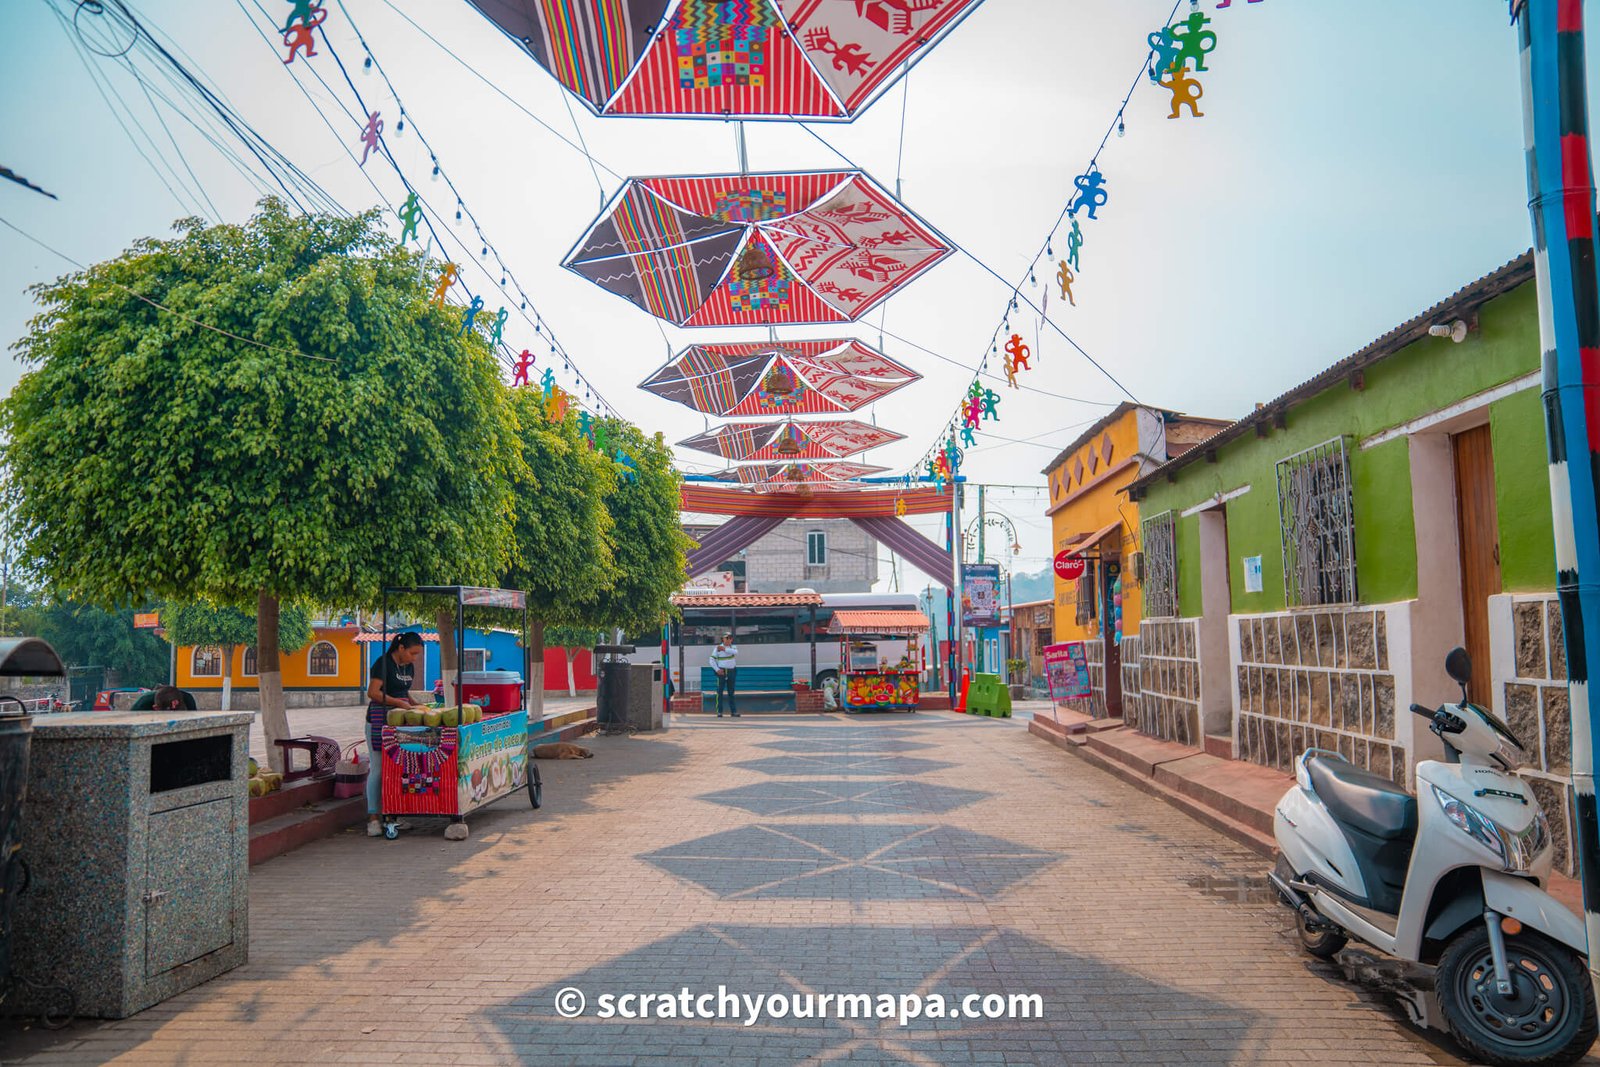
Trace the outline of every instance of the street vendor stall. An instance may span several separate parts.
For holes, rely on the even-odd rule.
[[[401,816],[442,816],[463,827],[466,814],[526,788],[533,809],[542,806],[542,784],[529,747],[528,694],[524,685],[512,707],[486,692],[473,699],[473,684],[457,671],[452,704],[443,708],[401,712],[398,723],[394,714],[381,730],[381,817],[384,835],[391,840],[398,836],[394,821]],[[383,644],[389,639],[388,607],[390,594],[454,599],[456,610],[457,665],[464,661],[465,609],[468,605],[522,612],[523,679],[530,677],[527,600],[523,591],[459,586],[385,588],[383,608]]]
[[[886,710],[916,710],[920,699],[920,680],[924,667],[919,637],[930,628],[927,618],[916,610],[841,610],[834,611],[829,632],[840,635],[841,704],[845,711]]]

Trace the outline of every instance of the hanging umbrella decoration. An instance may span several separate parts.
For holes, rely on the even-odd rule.
[[[734,467],[712,476],[716,479],[772,491],[790,491],[803,487],[825,486],[829,488],[865,487],[851,481],[865,476],[884,472],[888,468],[853,462],[835,462],[817,463],[795,462],[784,464],[756,464]]]
[[[740,461],[780,461],[838,459],[903,439],[904,435],[855,420],[837,420],[803,423],[790,421],[729,423],[682,441],[681,446],[717,454],[726,459]]]
[[[642,383],[641,388],[705,414],[724,417],[852,413],[920,379],[919,374],[856,339],[746,343],[712,343],[691,345]]]
[[[982,0],[472,0],[473,5],[598,115],[851,121],[969,14]]]
[[[949,243],[859,170],[829,172],[646,178],[629,179],[565,260],[565,267],[679,327],[842,323],[855,320],[953,252]]]

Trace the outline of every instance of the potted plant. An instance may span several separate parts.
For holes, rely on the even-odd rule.
[[[791,687],[794,692],[798,693],[810,691],[811,687],[809,682],[801,680],[796,680],[791,683]]]

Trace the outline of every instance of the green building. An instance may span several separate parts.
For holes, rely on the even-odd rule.
[[[1555,579],[1549,480],[1542,411],[1537,296],[1531,252],[1489,274],[1133,483],[1129,491],[1140,505],[1144,600],[1136,727],[1160,737],[1195,744],[1206,736],[1230,740],[1235,757],[1286,770],[1307,746],[1329,749],[1406,785],[1415,760],[1439,757],[1439,743],[1407,709],[1413,701],[1434,707],[1459,692],[1441,666],[1448,649],[1464,644],[1474,663],[1471,698],[1501,714],[1533,754],[1526,775],[1549,813],[1566,863],[1570,726]]]

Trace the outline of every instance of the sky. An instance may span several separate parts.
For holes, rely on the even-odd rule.
[[[1204,2],[1219,44],[1208,60],[1200,118],[1168,119],[1170,94],[1141,81],[1100,158],[1110,199],[1086,229],[1073,308],[1051,297],[1051,318],[1138,400],[1198,415],[1237,419],[1529,247],[1516,40],[1503,0],[1341,0],[1340,4]],[[1114,117],[1172,0],[986,0],[856,123],[812,126],[822,140],[789,123],[747,125],[750,170],[829,169],[855,161],[962,249],[853,327],[785,329],[783,337],[861,336],[925,376],[863,415],[908,437],[865,458],[902,472],[940,438],[1011,299],[989,269],[1038,294],[1056,272],[1033,259]],[[765,332],[675,329],[559,266],[624,176],[736,171],[735,126],[723,122],[596,118],[463,0],[331,0],[326,30],[364,100],[385,115],[389,150],[432,205],[453,214],[454,204],[416,130],[576,363],[618,413],[673,442],[705,429],[703,416],[635,388],[675,349],[708,338],[764,339]],[[188,104],[155,69],[142,65],[143,85],[115,58],[126,33],[66,0],[3,0],[9,32],[0,36],[0,161],[60,198],[0,182],[0,217],[80,263],[106,259],[188,215],[242,222],[261,193],[158,92]],[[284,66],[276,29],[291,8],[284,0],[125,0],[181,60],[349,211],[401,201],[400,180],[377,159],[360,168],[355,98],[328,54]],[[1000,560],[1020,573],[1048,566],[1050,538],[1041,468],[1125,393],[1058,336],[1021,314],[1012,321],[1036,353],[1021,392],[998,385],[1001,417],[967,454],[964,475],[987,486],[987,506],[1013,521],[1022,550]],[[21,337],[35,309],[26,287],[72,269],[61,258],[0,227],[0,341]],[[404,104],[409,130],[395,134],[399,106],[375,73],[362,73],[358,28]],[[884,554],[881,585],[921,590],[927,579]],[[24,370],[9,351],[0,356],[0,390],[9,390]],[[718,470],[714,456],[679,450],[685,472]],[[530,328],[513,318],[506,340],[541,352]],[[478,270],[473,247],[465,277],[476,291],[500,281]]]

